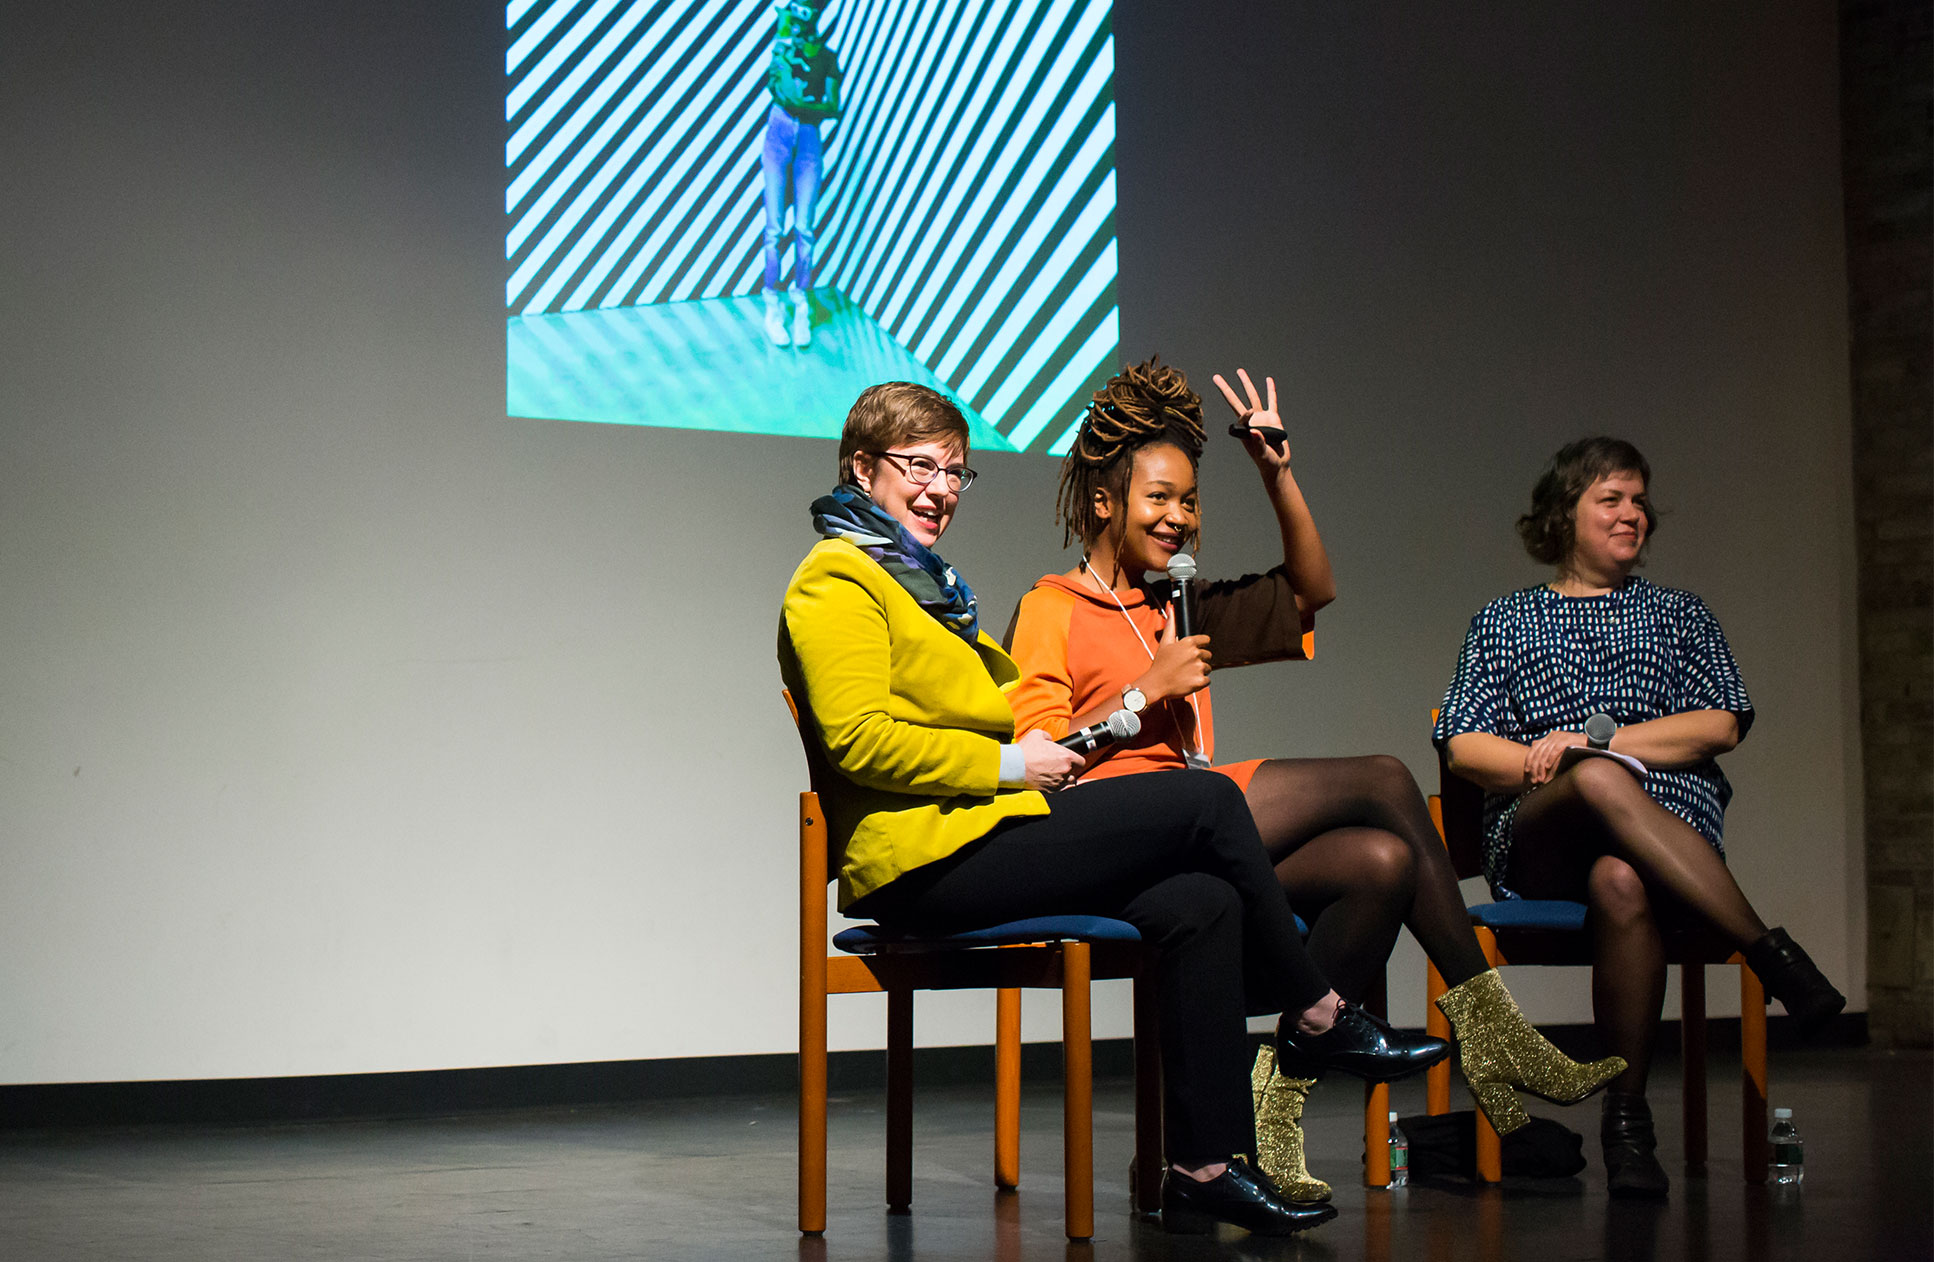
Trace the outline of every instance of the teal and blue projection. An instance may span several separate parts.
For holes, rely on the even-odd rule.
[[[1113,58],[1110,0],[514,0],[506,6],[507,411],[511,416],[835,438],[858,391],[882,379],[935,385],[962,403],[979,449],[1063,451],[1087,397],[1114,368],[1117,354]]]

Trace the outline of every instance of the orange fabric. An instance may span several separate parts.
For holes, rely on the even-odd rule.
[[[1023,675],[1010,694],[1018,733],[1037,728],[1056,738],[1066,735],[1073,717],[1105,704],[1114,709],[1123,689],[1148,668],[1152,648],[1168,624],[1165,612],[1150,605],[1143,591],[1117,592],[1122,608],[1093,587],[1058,574],[1042,578],[1021,601],[1013,629],[1011,653]],[[1214,754],[1213,712],[1209,688],[1195,694],[1195,708],[1185,698],[1151,706],[1142,713],[1143,730],[1131,741],[1102,750],[1082,779],[1087,780],[1186,767],[1184,751],[1192,742],[1198,708],[1202,727],[1200,748],[1212,759]],[[1262,759],[1215,767],[1245,789]],[[1079,653],[1070,655],[1069,644],[1079,644]]]
[[[1257,771],[1267,759],[1253,759],[1235,763],[1211,767],[1212,770],[1230,778],[1246,793],[1250,783]]]

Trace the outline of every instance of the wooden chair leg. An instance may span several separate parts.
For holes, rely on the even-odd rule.
[[[1480,1182],[1493,1184],[1501,1182],[1501,1141],[1497,1133],[1481,1110],[1476,1110],[1476,1153],[1477,1175]],[[1495,969],[1501,960],[1494,933],[1487,929],[1479,928],[1476,935],[1488,963]]]
[[[801,896],[799,940],[800,1007],[799,1012],[800,1079],[798,1121],[798,1218],[800,1232],[815,1235],[824,1232],[826,1217],[827,1118],[827,1027],[826,858],[823,820],[815,795],[809,792],[799,795],[799,823],[801,842]]]
[[[826,1223],[827,1137],[827,1043],[824,957],[821,953],[815,986],[812,968],[802,969],[800,1013],[800,1075],[798,1121],[798,1220],[801,1233],[822,1234]]]
[[[1064,1146],[1066,1233],[1072,1242],[1093,1238],[1094,1197],[1092,1110],[1091,982],[1091,948],[1087,942],[1067,942],[1062,945],[1062,994],[1065,1077],[1064,1104]]]
[[[912,1186],[912,1088],[913,994],[909,988],[888,989],[886,1185],[887,1204],[890,1212],[903,1213],[910,1209]]]
[[[1363,1181],[1365,1186],[1375,1188],[1387,1187],[1390,1181],[1389,1158],[1389,1088],[1387,1084],[1365,1082],[1364,1138],[1365,1150]]]
[[[1707,1039],[1705,965],[1689,961],[1681,966],[1682,1058],[1683,1072],[1682,1095],[1682,1124],[1686,1166],[1689,1173],[1704,1174],[1708,1160]]]
[[[1001,988],[996,993],[995,1136],[994,1178],[997,1188],[1011,1190],[1018,1186],[1021,1055],[1021,991],[1017,988]]]
[[[1366,1187],[1386,1187],[1389,1183],[1388,1138],[1389,1089],[1387,1084],[1366,1083],[1363,1130],[1365,1143],[1363,1181]],[[1362,999],[1368,1010],[1381,1017],[1387,1016],[1387,974],[1380,974]]]
[[[1426,1070],[1426,1113],[1431,1116],[1439,1116],[1450,1112],[1451,1064],[1448,1058]],[[1435,965],[1427,960],[1427,982],[1426,1032],[1433,1037],[1449,1039],[1451,1034],[1449,1021],[1437,1007],[1436,1002],[1448,989],[1443,977]]]
[[[1161,1065],[1158,1016],[1152,980],[1139,971],[1133,981],[1133,1017],[1135,1072],[1135,1120],[1136,1150],[1134,1186],[1131,1190],[1134,1210],[1151,1214],[1160,1208],[1160,1189],[1164,1167]]]
[[[1758,1185],[1766,1180],[1769,1156],[1767,1109],[1768,1090],[1766,1001],[1762,983],[1742,959],[1739,963],[1741,999],[1742,1117],[1742,1160],[1744,1181]]]

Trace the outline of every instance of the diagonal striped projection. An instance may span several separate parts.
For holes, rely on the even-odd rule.
[[[1060,447],[1084,397],[1112,367],[1117,351],[1113,63],[1109,0],[832,0],[819,25],[840,60],[845,117],[825,127],[825,174],[818,210],[817,283],[840,291],[1018,449]],[[760,288],[763,219],[759,157],[769,100],[764,83],[776,18],[766,0],[515,0],[506,6],[507,309],[515,317],[752,294]]]

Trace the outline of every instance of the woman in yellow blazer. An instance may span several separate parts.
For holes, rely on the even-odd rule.
[[[1378,1080],[1398,1077],[1443,1054],[1444,1043],[1401,1033],[1341,1001],[1308,958],[1239,789],[1222,777],[1180,770],[1074,786],[1082,759],[1036,731],[1016,741],[1007,691],[1019,677],[1012,659],[979,628],[972,589],[932,551],[971,481],[966,424],[954,404],[928,388],[900,381],[871,387],[855,402],[841,438],[838,487],[811,506],[821,541],[800,564],[786,592],[779,641],[781,673],[802,708],[814,778],[838,852],[841,909],[894,927],[959,930],[1040,915],[1097,914],[1134,923],[1154,953],[1164,1055],[1167,1155],[1162,1221],[1168,1230],[1201,1232],[1219,1220],[1271,1235],[1295,1231],[1335,1216],[1330,1205],[1292,1204],[1251,1164],[1254,1144],[1245,1023],[1248,1011],[1282,1011],[1284,1031],[1332,1065]]]

